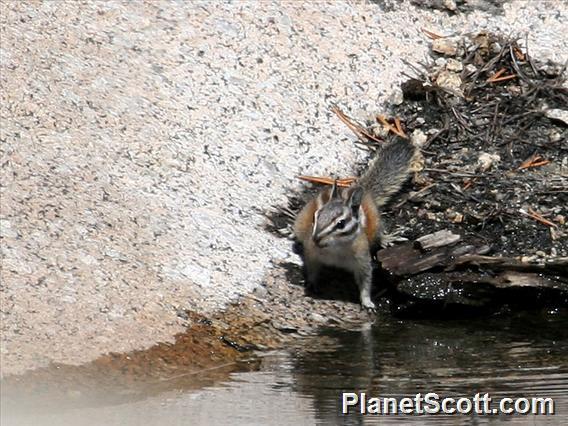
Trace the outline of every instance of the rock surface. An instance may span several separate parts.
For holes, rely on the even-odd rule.
[[[222,309],[241,295],[251,293],[270,273],[275,262],[298,261],[287,242],[264,231],[265,211],[285,203],[287,194],[301,186],[296,174],[348,175],[365,155],[353,148],[354,137],[328,109],[338,102],[357,119],[382,108],[403,78],[404,60],[414,63],[426,57],[429,41],[419,30],[423,27],[448,34],[486,29],[528,32],[533,55],[564,63],[567,49],[563,31],[567,24],[568,6],[560,0],[543,9],[523,1],[504,4],[502,15],[479,11],[452,15],[397,2],[351,3],[238,2],[231,4],[192,2],[173,5],[165,2],[57,2],[29,3],[8,0],[1,3],[0,179],[2,183],[1,220],[2,267],[1,274],[2,374],[13,374],[53,362],[82,363],[108,351],[120,352],[149,346],[158,341],[169,341],[188,324],[184,310],[206,313]]]

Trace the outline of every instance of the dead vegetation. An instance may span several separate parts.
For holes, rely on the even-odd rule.
[[[411,241],[405,245],[386,249],[377,254],[382,267],[398,282],[393,298],[408,308],[409,300],[435,300],[434,294],[464,293],[464,282],[485,290],[482,295],[468,297],[454,298],[454,303],[499,308],[508,300],[485,288],[534,288],[535,292],[523,292],[529,299],[550,290],[562,300],[568,298],[568,147],[567,135],[568,95],[565,66],[538,62],[532,58],[526,40],[513,40],[493,34],[482,33],[460,37],[447,37],[425,29],[425,35],[432,40],[431,60],[417,65],[408,64],[407,80],[401,85],[401,95],[392,110],[393,119],[379,115],[361,126],[335,106],[332,111],[358,136],[357,144],[372,152],[385,141],[395,137],[410,138],[423,154],[422,170],[415,174],[412,184],[390,207],[385,216],[391,227]],[[281,231],[286,228],[284,217],[292,217],[305,198],[304,194],[292,199],[280,218],[273,218],[273,229]],[[330,184],[334,179],[322,177],[300,177],[313,183]],[[425,234],[439,243],[438,247],[422,247]],[[428,274],[433,293],[424,292],[424,274]],[[342,184],[349,185],[355,178],[341,179]],[[456,236],[454,240],[444,240],[440,235]]]
[[[489,34],[482,33],[466,38],[437,38],[433,40],[433,57],[431,63],[412,67],[414,74],[402,87],[405,102],[395,107],[394,113],[402,118],[415,143],[420,145],[425,158],[425,167],[417,182],[423,188],[431,184],[429,189],[421,193],[417,211],[418,227],[414,227],[414,236],[448,227],[473,232],[490,240],[494,251],[502,254],[532,256],[538,251],[552,257],[568,255],[566,224],[568,197],[568,149],[566,123],[556,118],[568,104],[568,91],[565,86],[565,68],[549,64],[535,64],[527,48],[521,48],[518,42]],[[411,193],[412,201],[417,202],[416,196]]]

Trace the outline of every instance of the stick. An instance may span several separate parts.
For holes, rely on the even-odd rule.
[[[537,221],[550,227],[558,228],[556,227],[559,227],[554,223],[546,219],[541,215],[529,208],[529,211],[527,212],[522,209],[518,210],[521,211],[519,212]]]
[[[349,187],[357,178],[352,177],[341,179],[335,179],[327,177],[305,176],[301,175],[296,178],[312,183],[328,185],[333,185],[336,181],[338,187]]]
[[[442,36],[436,33],[430,31],[424,28],[422,28],[421,31],[431,39],[434,40],[438,39],[445,38],[445,36]]]
[[[356,124],[336,106],[331,107],[331,111],[335,113],[344,124],[357,135],[360,139],[366,138],[373,141],[377,143],[382,143],[383,141],[374,136],[368,132],[360,126]]]
[[[510,80],[518,77],[518,76],[514,74],[510,74],[512,75],[509,75],[497,78],[494,78],[490,80],[488,80],[488,82],[493,83]]]
[[[387,130],[403,138],[408,139],[408,137],[401,128],[399,131],[398,127],[400,126],[400,121],[397,117],[395,120],[395,124],[398,119],[398,122],[395,127],[389,123],[388,122],[383,116],[380,115],[375,118],[387,129]]]
[[[540,155],[536,154],[526,159],[517,169],[517,170],[521,170],[529,168],[542,166],[550,163],[550,161],[548,160],[543,159]]]
[[[500,77],[506,70],[505,68],[502,68],[498,71],[492,76],[485,81],[487,82],[491,82],[495,79]]]

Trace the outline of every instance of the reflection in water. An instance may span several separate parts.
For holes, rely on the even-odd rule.
[[[341,391],[354,392],[365,392],[370,396],[385,396],[412,397],[417,393],[436,392],[440,397],[453,396],[473,397],[477,393],[489,393],[494,400],[506,397],[552,397],[555,401],[556,415],[549,420],[565,424],[568,420],[568,322],[566,315],[557,314],[553,315],[498,318],[450,322],[399,322],[395,321],[379,324],[371,330],[356,332],[327,333],[336,338],[338,343],[334,350],[305,351],[298,354],[294,362],[294,373],[297,379],[297,391],[312,396],[319,418],[327,423],[357,424],[373,420],[401,420],[391,417],[362,416],[352,412],[347,418],[339,416],[341,409],[339,395]],[[529,417],[509,416],[445,417],[423,416],[413,418],[406,416],[403,420],[432,420],[454,424],[458,421],[480,423],[507,420],[529,421]]]
[[[449,424],[480,424],[510,421],[514,423],[533,424],[545,421],[550,424],[568,424],[568,318],[565,312],[557,313],[500,317],[463,321],[399,321],[382,317],[373,327],[355,331],[325,331],[315,338],[308,338],[292,349],[263,356],[259,371],[233,373],[229,382],[197,391],[176,388],[146,399],[123,404],[86,407],[73,410],[59,410],[41,418],[27,413],[14,418],[3,412],[2,424],[192,424],[262,425],[299,424],[351,424],[426,421]],[[472,397],[477,393],[489,393],[494,400],[504,397],[553,397],[557,415],[548,418],[529,416],[407,416],[401,417],[363,416],[353,411],[349,416],[341,415],[341,391],[352,392],[365,392],[370,396],[412,397],[417,393],[435,392],[441,396],[459,396]]]

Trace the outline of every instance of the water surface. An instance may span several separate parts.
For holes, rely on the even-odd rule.
[[[318,336],[303,339],[286,350],[261,355],[261,361],[256,371],[234,372],[227,381],[197,391],[176,387],[146,398],[134,398],[131,402],[117,404],[97,403],[74,409],[51,407],[48,413],[18,412],[18,406],[3,407],[2,425],[17,424],[90,424],[268,425],[341,424],[430,422],[438,424],[493,424],[507,421],[516,424],[568,424],[568,320],[564,312],[553,311],[530,314],[512,314],[472,320],[448,321],[417,321],[380,318],[374,325],[351,331],[323,330]],[[472,397],[477,393],[489,393],[494,400],[504,397],[550,397],[554,399],[556,415],[550,416],[364,416],[354,410],[347,416],[341,414],[341,394],[345,392],[365,392],[370,396],[414,397],[416,393],[436,392],[439,396]]]

